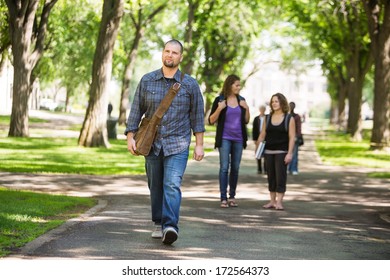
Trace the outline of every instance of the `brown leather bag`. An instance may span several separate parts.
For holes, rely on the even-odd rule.
[[[177,82],[172,85],[165,96],[154,114],[151,119],[144,117],[141,121],[138,131],[135,133],[134,137],[136,148],[135,153],[139,155],[147,156],[149,154],[157,133],[158,127],[163,116],[168,109],[171,104],[173,99],[176,95],[180,88],[181,84]],[[183,73],[182,76],[183,79]]]

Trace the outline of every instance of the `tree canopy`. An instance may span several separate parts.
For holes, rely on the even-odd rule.
[[[132,97],[132,92],[141,73],[148,71],[151,66],[144,62],[152,58],[161,51],[164,41],[170,38],[176,38],[184,42],[185,53],[182,70],[196,77],[204,89],[207,108],[210,104],[211,96],[220,90],[221,83],[230,72],[241,75],[246,62],[254,59],[259,47],[257,43],[264,30],[290,41],[288,45],[273,44],[273,48],[279,48],[283,59],[282,66],[298,73],[313,61],[321,62],[323,72],[327,79],[333,109],[332,120],[342,126],[346,120],[346,130],[354,139],[359,140],[361,133],[361,106],[364,98],[371,97],[374,108],[374,122],[371,147],[381,149],[390,146],[390,81],[389,50],[390,40],[390,5],[389,1],[360,0],[325,1],[321,0],[256,1],[242,0],[173,0],[169,2],[165,0],[123,0],[123,17],[118,26],[118,37],[102,36],[105,13],[116,1],[65,0],[61,1],[16,1],[0,0],[0,42],[1,62],[12,52],[10,59],[15,69],[13,102],[9,136],[28,136],[28,102],[33,82],[39,78],[42,87],[57,84],[66,89],[67,103],[77,103],[84,99],[89,100],[86,116],[101,98],[92,98],[98,89],[109,90],[102,84],[108,81],[97,80],[96,65],[101,64],[122,87],[117,107],[120,111],[120,122],[125,122],[128,103]],[[101,49],[112,44],[112,62],[103,55]],[[107,146],[107,139],[94,144]],[[109,24],[105,32],[111,32],[114,26]],[[91,142],[80,141],[81,145],[89,146]],[[364,90],[371,90],[372,94],[363,95]],[[95,113],[85,119],[97,119]],[[84,126],[82,135],[90,133]],[[99,131],[105,128],[101,119]],[[106,101],[98,105],[104,108]]]

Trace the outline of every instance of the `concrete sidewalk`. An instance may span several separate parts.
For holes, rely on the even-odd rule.
[[[305,143],[300,153],[300,175],[289,176],[284,206],[286,211],[265,210],[261,207],[268,199],[266,176],[257,174],[253,142],[244,152],[237,191],[238,208],[223,209],[219,208],[218,153],[214,151],[208,154],[202,162],[190,161],[183,182],[183,198],[181,211],[179,239],[170,247],[150,237],[152,226],[150,219],[149,195],[145,176],[103,176],[47,175],[1,173],[0,184],[6,187],[37,190],[81,196],[93,196],[99,198],[99,205],[80,217],[71,221],[31,242],[7,258],[12,259],[129,259],[144,260],[176,259],[185,260],[192,259],[307,260],[390,260],[390,179],[372,179],[365,176],[370,169],[326,166],[321,163],[315,150],[310,132],[305,133]]]

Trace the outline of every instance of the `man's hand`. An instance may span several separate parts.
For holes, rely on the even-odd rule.
[[[133,139],[134,134],[132,133],[128,133],[127,136],[127,148],[129,152],[133,155],[137,156],[139,155],[135,153],[136,147],[134,137]]]
[[[201,161],[204,157],[204,150],[203,145],[196,145],[194,149],[193,159],[195,159],[197,161]]]

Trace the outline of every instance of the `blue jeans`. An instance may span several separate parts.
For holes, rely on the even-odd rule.
[[[172,227],[179,231],[178,226],[181,201],[181,183],[187,164],[189,152],[188,147],[186,150],[178,154],[168,156],[164,156],[162,150],[159,156],[154,155],[152,151],[148,156],[145,157],[145,167],[148,179],[148,185],[150,192],[152,217],[152,221],[156,224],[161,224],[163,230],[167,227]]]
[[[289,164],[288,166],[288,170],[290,173],[294,172],[298,172],[298,154],[299,146],[297,142],[298,141],[296,141],[294,146],[292,160]]]
[[[219,173],[220,195],[221,200],[227,200],[227,188],[229,183],[229,198],[235,198],[238,179],[239,169],[242,156],[243,148],[243,143],[223,139],[221,146],[219,148],[220,168]],[[229,172],[229,164],[230,166],[230,175]]]

